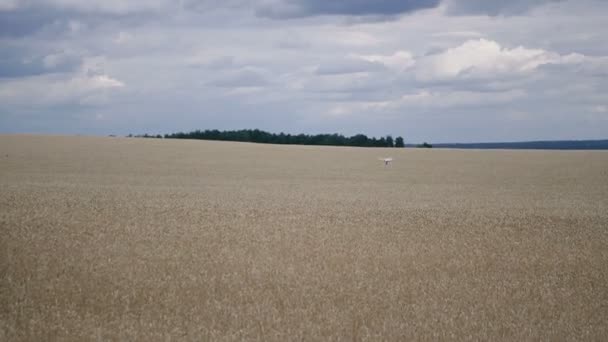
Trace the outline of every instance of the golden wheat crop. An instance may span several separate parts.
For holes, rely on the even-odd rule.
[[[608,336],[608,152],[481,151],[382,149],[260,145],[240,143],[113,138],[24,136],[0,135],[0,341],[171,340],[309,340],[489,340],[606,340]],[[393,166],[385,167],[378,157],[394,157]]]

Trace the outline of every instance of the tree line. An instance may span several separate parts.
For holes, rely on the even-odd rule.
[[[248,142],[274,144],[308,145],[346,146],[367,147],[405,147],[403,137],[398,137],[394,139],[391,135],[379,138],[373,137],[369,137],[363,134],[359,134],[349,137],[339,134],[319,134],[315,135],[301,134],[294,135],[281,132],[280,134],[271,133],[257,129],[244,129],[242,130],[231,130],[227,131],[213,130],[197,130],[187,133],[181,132],[163,135],[167,139],[187,139],[210,140],[227,141]],[[153,138],[164,138],[160,135],[145,135],[137,135],[134,137]]]

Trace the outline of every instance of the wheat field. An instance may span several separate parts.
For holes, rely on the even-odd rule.
[[[386,149],[262,145],[242,143],[90,137],[3,135],[0,139],[0,341],[78,341],[101,340],[143,341],[328,340],[336,341],[489,340],[599,341],[608,339],[608,152],[482,151]],[[378,157],[394,157],[393,166],[385,167]]]

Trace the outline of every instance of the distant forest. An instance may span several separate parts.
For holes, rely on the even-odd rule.
[[[419,144],[405,144],[402,137],[393,138],[389,135],[381,138],[369,137],[363,134],[359,134],[349,137],[338,134],[322,134],[312,135],[302,134],[294,135],[282,133],[278,134],[271,133],[256,129],[246,129],[244,130],[223,131],[215,130],[198,130],[187,133],[177,133],[161,135],[151,135],[147,134],[139,135],[128,135],[128,137],[177,139],[191,139],[248,142],[274,144],[343,146],[370,147],[400,147],[470,149],[528,149],[551,150],[608,150],[608,140],[571,140],[512,142],[478,143],[451,143],[431,144],[427,143]]]
[[[359,134],[348,137],[338,134],[322,134],[312,135],[302,134],[294,135],[282,133],[278,134],[268,132],[256,129],[245,129],[243,130],[224,131],[214,130],[198,130],[187,133],[180,132],[171,134],[159,135],[137,135],[134,137],[151,138],[180,139],[214,140],[221,141],[252,142],[255,143],[278,144],[303,145],[349,146],[364,147],[405,147],[403,137],[398,137],[394,139],[389,135],[381,138],[369,137],[363,134]]]
[[[531,149],[548,150],[608,150],[608,140],[565,140],[563,141],[539,141],[517,142],[487,143],[459,143],[435,144],[434,146],[438,148],[471,149],[522,149],[527,150]]]

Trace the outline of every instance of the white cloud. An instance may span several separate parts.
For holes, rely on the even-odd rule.
[[[122,82],[112,78],[107,75],[97,75],[92,77],[82,78],[77,78],[72,80],[77,80],[83,83],[84,88],[95,89],[118,88],[122,88],[126,85]]]
[[[319,75],[331,75],[348,74],[361,73],[376,72],[384,70],[384,65],[375,61],[356,58],[350,58],[340,59],[334,62],[323,63],[315,68],[315,73]]]
[[[125,87],[123,82],[100,72],[99,59],[96,62],[86,60],[82,68],[75,73],[59,74],[49,74],[9,80],[0,83],[0,103],[26,107],[41,107],[68,104],[89,104],[103,102],[106,97],[108,91]]]
[[[467,37],[471,38],[478,37],[482,37],[485,35],[477,31],[446,31],[444,32],[437,32],[430,35],[433,37],[441,37],[454,38],[454,37],[458,38]]]
[[[585,57],[579,54],[561,55],[541,49],[529,49],[521,46],[511,49],[505,48],[494,41],[483,39],[470,40],[457,47],[448,49],[438,54],[422,58],[418,64],[416,75],[419,80],[427,81],[436,80],[444,80],[458,78],[490,78],[500,75],[506,75],[516,73],[524,73],[532,71],[543,65],[550,64],[570,64],[583,62]]]
[[[452,108],[473,107],[503,104],[509,103],[526,96],[524,90],[512,90],[501,92],[492,92],[454,91],[439,91],[421,90],[411,94],[406,94],[397,100],[392,102],[392,106],[399,108]]]
[[[502,104],[512,102],[527,95],[523,90],[516,89],[502,92],[484,92],[462,91],[435,91],[423,90],[410,94],[404,95],[393,104],[399,107],[412,107],[435,108],[451,108],[473,106],[480,106]]]
[[[406,51],[398,51],[391,55],[363,55],[358,57],[369,62],[380,63],[391,69],[398,71],[403,71],[408,69],[414,65],[415,61],[413,56],[410,52]]]
[[[398,98],[382,101],[364,101],[342,102],[335,104],[328,110],[328,115],[336,117],[341,117],[356,114],[376,114],[381,113],[388,114],[406,110],[425,110],[446,109],[465,108],[506,104],[516,101],[525,97],[526,93],[522,90],[513,90],[501,92],[448,91],[436,91],[425,89],[405,94]]]
[[[354,31],[351,29],[349,30],[338,30],[340,31],[333,30],[329,32],[323,37],[319,37],[320,40],[327,40],[328,43],[334,45],[339,45],[351,47],[360,47],[377,46],[381,44],[382,40],[376,36],[366,32],[358,31]]]

